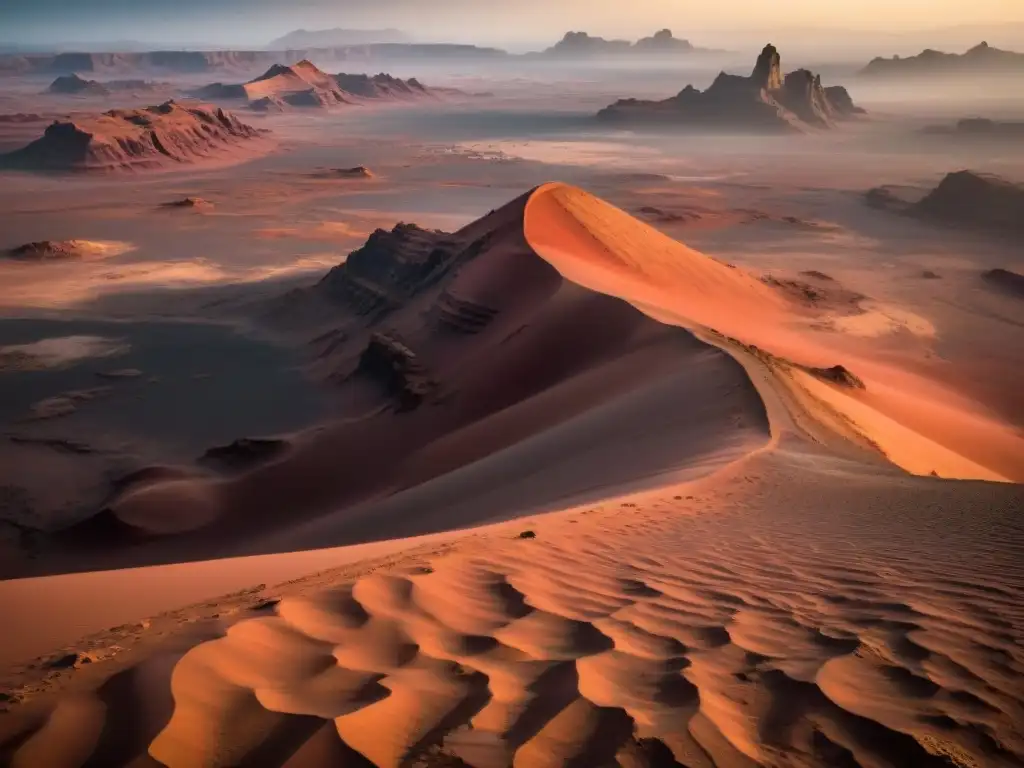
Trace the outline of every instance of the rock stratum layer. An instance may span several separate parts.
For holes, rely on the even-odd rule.
[[[218,107],[185,105],[170,101],[160,105],[134,110],[112,110],[94,117],[81,117],[68,121],[56,121],[47,127],[43,136],[25,147],[0,157],[0,168],[36,171],[108,171],[149,170],[203,162],[228,160],[253,151],[260,143],[260,132]]]
[[[720,73],[708,90],[700,91],[689,85],[676,96],[660,101],[629,99],[621,100],[601,110],[596,117],[604,121],[635,126],[679,126],[700,129],[706,128],[727,129],[742,132],[789,132],[833,127],[836,122],[862,112],[853,102],[843,86],[823,87],[819,76],[803,68],[783,76],[780,56],[775,46],[769,45],[763,49],[750,76],[746,77]]]

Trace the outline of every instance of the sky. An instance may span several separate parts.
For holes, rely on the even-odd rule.
[[[396,0],[0,0],[0,43],[52,44],[128,40],[172,43],[177,47],[190,44],[216,44],[258,47],[295,28],[398,28],[425,42],[473,42],[511,47],[557,40],[566,30],[581,30],[608,37],[635,38],[665,27],[699,42],[699,31],[768,30],[778,27],[826,27],[838,33],[842,30],[897,32],[963,25],[999,27],[1008,23],[1024,23],[1024,0],[681,0]]]

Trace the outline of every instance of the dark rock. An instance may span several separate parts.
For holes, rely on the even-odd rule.
[[[808,367],[804,368],[807,372],[816,377],[847,388],[862,389],[866,388],[863,382],[856,376],[842,365],[837,365],[827,368],[820,368]]]
[[[374,333],[360,357],[357,372],[368,376],[382,383],[390,396],[396,399],[400,410],[412,410],[419,406],[426,397],[437,388],[437,383],[430,378],[425,367],[414,352],[399,341],[382,333]]]
[[[986,229],[1024,235],[1024,185],[1017,184],[993,175],[965,170],[947,174],[937,187],[912,207],[913,214],[928,218],[932,218],[946,223],[980,229]]]
[[[21,261],[52,261],[69,260],[81,258],[82,254],[78,242],[71,240],[67,241],[40,241],[28,243],[9,250],[7,254],[9,258]]]
[[[983,272],[982,277],[989,284],[1017,297],[1024,298],[1024,275],[1002,268],[997,268]]]
[[[74,94],[107,95],[110,91],[97,81],[85,79],[76,74],[58,76],[51,84],[48,89],[48,93],[59,94]]]
[[[536,538],[536,533],[531,530],[525,530],[520,533],[517,537],[519,539],[532,539]]]
[[[200,464],[220,471],[235,472],[245,471],[278,458],[288,449],[289,445],[287,441],[279,439],[240,438],[227,445],[208,449],[199,460]]]

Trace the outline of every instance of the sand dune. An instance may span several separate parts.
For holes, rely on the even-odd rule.
[[[871,356],[863,338],[820,323],[829,310],[688,248],[578,188],[548,183],[452,235],[404,224],[378,233],[314,286],[291,292],[263,308],[262,321],[310,343],[316,375],[335,384],[343,404],[342,419],[282,445],[228,449],[260,460],[212,479],[181,477],[131,487],[98,518],[80,523],[47,558],[54,570],[264,551],[299,550],[514,521],[454,536],[450,548],[380,561],[219,600],[118,631],[21,668],[5,696],[27,700],[0,724],[0,757],[14,765],[515,766],[1014,766],[1024,761],[1022,517],[1021,486],[989,480],[1021,479],[1022,436],[943,384]],[[240,562],[195,565],[201,573],[242,568]],[[180,565],[143,569],[138,578],[155,580]]]

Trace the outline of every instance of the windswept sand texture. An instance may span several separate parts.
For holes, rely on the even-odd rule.
[[[284,446],[266,442],[226,446],[222,455],[256,461],[254,470],[212,481],[177,477],[136,486],[72,538],[152,544],[194,556],[205,546],[256,534],[280,552],[342,544],[376,528],[390,537],[465,527],[525,514],[526,518],[426,544],[416,551],[268,588],[257,588],[114,630],[16,671],[6,696],[27,700],[0,723],[0,754],[13,765],[324,766],[870,766],[1015,766],[1024,761],[1024,601],[1022,492],[1008,480],[1024,480],[1022,436],[896,362],[872,359],[858,336],[820,328],[826,310],[689,248],[576,187],[548,183],[452,235],[408,225],[380,232],[314,286],[296,290],[266,305],[264,320],[295,334],[316,333],[317,374],[339,385],[353,417]],[[87,577],[70,574],[0,589],[11,600]],[[140,570],[165,600],[179,565]],[[212,584],[248,566],[239,560],[219,563]],[[64,678],[82,681],[57,699],[42,695]]]

